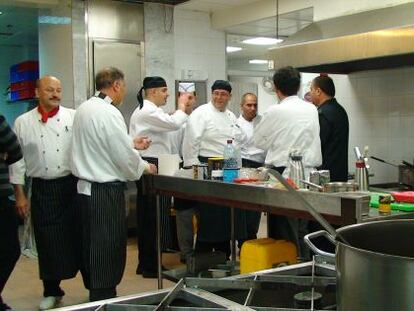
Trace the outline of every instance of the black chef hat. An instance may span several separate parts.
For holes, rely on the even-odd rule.
[[[166,81],[162,77],[156,76],[152,76],[154,77],[145,77],[143,81],[143,85],[139,91],[137,95],[137,98],[140,109],[142,108],[143,104],[143,100],[142,91],[147,89],[163,87],[167,87]]]
[[[143,88],[146,89],[163,87],[167,87],[166,81],[161,77],[157,76],[152,76],[154,77],[145,77],[143,81]]]
[[[232,88],[229,82],[224,80],[216,80],[212,86],[212,93],[215,90],[219,89],[220,90],[225,90],[231,93],[232,89]]]

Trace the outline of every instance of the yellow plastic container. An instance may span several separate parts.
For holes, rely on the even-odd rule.
[[[243,243],[240,256],[240,272],[243,274],[271,268],[287,264],[293,264],[297,262],[297,250],[295,244],[284,240],[276,240],[269,238],[261,238],[263,239],[250,240]]]

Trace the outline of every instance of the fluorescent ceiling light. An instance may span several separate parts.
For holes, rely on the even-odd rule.
[[[71,18],[69,17],[50,16],[39,16],[38,20],[39,24],[56,24],[54,25],[61,24],[71,24]]]
[[[249,63],[252,64],[268,64],[269,61],[268,60],[258,59],[253,59],[249,60]]]
[[[272,38],[266,37],[255,37],[257,38],[252,38],[241,41],[246,44],[259,45],[271,45],[279,43],[283,41],[283,39]]]
[[[226,52],[229,53],[236,52],[242,50],[242,48],[240,47],[227,46],[226,48]]]

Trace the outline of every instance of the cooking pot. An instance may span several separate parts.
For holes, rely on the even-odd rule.
[[[305,236],[305,241],[314,252],[324,256],[335,257],[337,276],[337,311],[372,311],[409,310],[414,310],[414,248],[411,242],[414,231],[414,220],[405,219],[403,220],[393,220],[370,222],[343,227],[337,230],[337,234],[346,240],[347,244],[336,240],[326,231],[318,231]],[[319,249],[312,243],[312,239],[321,235],[325,236],[336,244],[336,254],[327,253]]]
[[[326,183],[321,186],[304,180],[301,180],[301,182],[309,185],[316,188],[320,191],[329,193],[340,192],[358,191],[358,184],[354,182],[332,182]]]

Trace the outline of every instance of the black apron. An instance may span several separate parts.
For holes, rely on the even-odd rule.
[[[76,243],[78,242],[75,229],[77,225],[74,202],[76,195],[76,177],[69,175],[64,177],[50,180],[46,180],[37,178],[33,178],[32,184],[31,207],[31,213],[35,237],[38,253],[38,257],[40,276],[41,280],[59,280],[72,278],[76,276],[79,266]]]
[[[194,206],[196,207],[198,212],[197,216],[198,223],[197,240],[203,242],[220,242],[229,241],[231,238],[231,209],[227,206],[203,202],[194,202]],[[235,208],[235,239],[243,240],[247,238],[245,227],[246,229],[246,224],[244,215],[241,219],[237,216],[239,212]],[[203,163],[207,163],[208,158],[204,157],[199,157],[199,161]]]
[[[157,256],[156,223],[156,196],[149,192],[150,188],[145,177],[143,177],[136,182],[137,190],[136,206],[137,214],[137,233],[138,237],[137,241],[138,251],[138,263],[140,270],[151,271],[157,271]],[[161,239],[161,250],[164,251],[172,249],[178,249],[178,245],[175,227],[170,218],[171,202],[171,196],[160,195],[160,203]],[[158,158],[144,157],[143,159],[150,163],[155,164],[158,168]]]
[[[248,240],[257,238],[257,233],[259,228],[261,216],[261,212],[254,211],[241,209],[235,209],[235,229],[238,234],[240,240]],[[242,167],[247,168],[256,168],[264,166],[264,164],[260,163],[250,160],[246,159],[242,159]]]
[[[121,182],[110,182],[108,183],[92,183],[90,196],[82,194],[78,194],[79,204],[78,203],[81,220],[82,266],[81,270],[86,289],[94,289],[113,288],[120,283],[124,272],[126,262],[127,232],[126,209],[124,192],[125,188],[125,183]]]

